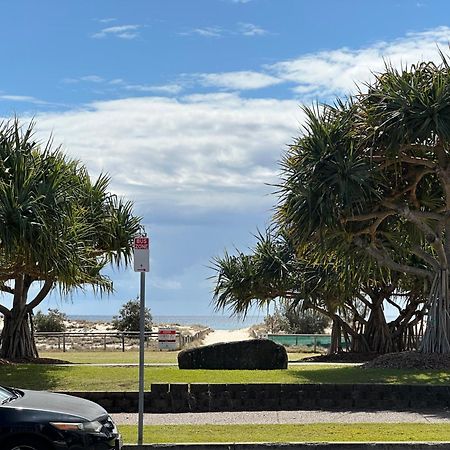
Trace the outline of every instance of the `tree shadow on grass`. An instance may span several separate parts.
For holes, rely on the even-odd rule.
[[[335,367],[315,369],[303,368],[300,370],[291,370],[290,375],[301,382],[306,383],[351,384],[369,384],[373,383],[382,384],[409,384],[444,385],[450,385],[450,372],[443,370],[421,370],[399,369],[364,369],[358,366],[350,367]]]
[[[71,369],[68,367],[46,364],[9,364],[0,366],[0,385],[9,386],[18,388],[40,390],[57,390],[60,386],[60,380],[64,373]]]

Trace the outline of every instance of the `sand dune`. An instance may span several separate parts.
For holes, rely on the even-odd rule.
[[[203,345],[207,345],[216,343],[221,342],[232,342],[236,341],[252,339],[253,338],[250,333],[250,328],[242,328],[244,329],[232,330],[215,330],[206,335],[203,341]]]

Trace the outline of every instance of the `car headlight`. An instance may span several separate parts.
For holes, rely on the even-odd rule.
[[[90,422],[71,423],[59,422],[50,422],[50,424],[56,428],[61,431],[81,431],[89,433],[97,433],[101,432],[103,425],[98,421],[92,421]]]

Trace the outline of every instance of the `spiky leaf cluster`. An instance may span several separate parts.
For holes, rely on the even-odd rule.
[[[53,150],[51,140],[44,147],[33,139],[33,124],[22,130],[18,121],[2,124],[0,131],[0,279],[4,290],[8,291],[8,281],[24,275],[29,281],[50,281],[58,284],[64,290],[91,285],[101,290],[111,291],[111,281],[100,272],[110,262],[128,264],[132,254],[131,240],[139,228],[139,218],[133,215],[131,203],[123,201],[108,191],[109,176],[101,175],[93,182],[85,167],[79,162],[64,155],[59,148]]]

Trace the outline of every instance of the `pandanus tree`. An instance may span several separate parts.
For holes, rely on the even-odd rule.
[[[33,123],[23,129],[17,121],[2,124],[0,131],[0,290],[4,294],[0,312],[5,319],[1,337],[0,357],[11,359],[36,358],[38,354],[32,331],[32,312],[54,288],[59,288],[63,294],[77,288],[93,287],[101,293],[113,290],[112,281],[101,272],[109,264],[128,264],[132,255],[132,237],[138,232],[140,219],[132,214],[132,204],[108,192],[109,177],[103,174],[93,181],[82,164],[65,156],[59,148],[53,149],[51,139],[43,147],[33,139]]]
[[[328,318],[332,325],[332,338],[329,353],[340,351],[344,340],[347,348],[353,351],[384,353],[409,349],[415,345],[414,336],[423,316],[423,297],[418,286],[410,286],[411,278],[402,276],[393,279],[389,271],[378,268],[358,248],[351,254],[336,256],[331,248],[321,250],[321,243],[305,244],[301,254],[296,253],[297,248],[286,235],[273,232],[258,236],[257,244],[250,254],[225,255],[215,259],[215,269],[217,273],[214,301],[217,309],[227,309],[233,313],[245,315],[251,306],[264,306],[267,302],[281,298],[293,309],[300,307],[305,311],[311,310]],[[387,322],[383,306],[383,302],[389,302],[398,312],[394,320]]]
[[[304,133],[290,148],[283,161],[283,178],[277,220],[300,246],[321,236],[331,237],[337,247],[343,246],[368,256],[381,267],[409,276],[427,286],[427,325],[421,348],[423,352],[450,353],[450,309],[449,286],[450,242],[450,67],[443,55],[441,64],[423,63],[400,70],[387,66],[385,72],[376,76],[376,80],[347,102],[307,110],[308,117]]]
[[[332,267],[333,271],[366,272],[353,288],[355,297],[370,309],[369,316],[360,320],[365,330],[361,333],[371,349],[384,352],[403,349],[417,326],[426,314],[426,328],[421,347],[424,352],[450,353],[450,302],[449,293],[450,229],[450,68],[444,55],[440,64],[422,63],[399,70],[389,66],[357,94],[346,101],[305,109],[307,117],[302,134],[289,149],[282,161],[281,181],[278,187],[279,199],[273,224],[291,243],[295,257],[304,262],[305,248],[313,246],[317,256],[311,261],[306,257],[306,268],[301,264],[290,268],[301,272],[272,285],[259,270],[263,267],[258,255],[226,256],[220,259],[215,296],[216,305],[227,305],[237,312],[252,298],[264,303],[277,292],[290,296],[298,294],[289,283],[307,277],[308,271]],[[387,324],[383,310],[387,302],[400,312],[396,319]],[[316,298],[315,308],[328,297],[323,293]],[[320,291],[308,285],[308,297]],[[339,307],[348,301],[340,295]],[[326,278],[333,279],[329,271]]]

